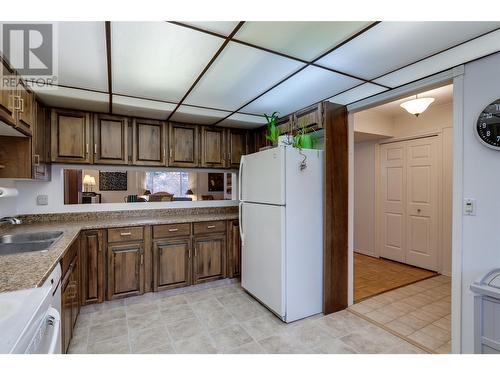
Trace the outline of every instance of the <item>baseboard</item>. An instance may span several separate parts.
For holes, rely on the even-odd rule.
[[[369,252],[357,249],[352,250],[356,253],[368,256],[375,258],[379,258],[379,256],[378,256],[374,253]]]

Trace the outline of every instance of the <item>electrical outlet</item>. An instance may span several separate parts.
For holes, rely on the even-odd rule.
[[[477,215],[476,214],[476,199],[466,198],[464,200],[464,206],[463,211],[464,209],[464,215],[473,216]]]
[[[48,205],[48,195],[38,195],[37,198],[37,205]]]

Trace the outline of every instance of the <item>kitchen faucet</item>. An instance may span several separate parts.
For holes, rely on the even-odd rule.
[[[14,217],[5,217],[0,219],[0,224],[3,223],[8,223],[17,225],[22,223],[22,221],[21,220]]]

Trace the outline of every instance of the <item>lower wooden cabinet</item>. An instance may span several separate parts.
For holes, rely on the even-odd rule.
[[[239,220],[233,220],[228,222],[227,241],[228,242],[227,261],[228,267],[227,276],[231,278],[235,277],[239,277],[241,274],[241,245],[239,225]]]
[[[193,283],[195,284],[208,281],[217,280],[226,276],[225,267],[226,243],[226,234],[217,234],[219,235],[202,236],[193,238],[194,255],[193,262]]]
[[[63,276],[61,284],[61,326],[62,330],[61,335],[61,344],[63,353],[67,352],[69,345],[80,309],[80,268],[78,250],[80,242],[76,241],[75,242],[62,260]]]
[[[81,301],[82,305],[94,303],[99,303],[104,301],[105,291],[105,282],[104,284],[105,268],[103,234],[103,230],[89,230],[81,233],[80,238],[80,252],[81,274]]]
[[[108,261],[107,264],[107,296],[108,300],[142,294],[144,291],[144,246],[141,241],[140,243],[112,244],[108,245],[107,254]]]
[[[153,242],[153,275],[154,291],[157,291],[191,285],[191,237],[177,239],[167,239]]]

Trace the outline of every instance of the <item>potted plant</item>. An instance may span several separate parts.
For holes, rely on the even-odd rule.
[[[266,139],[270,141],[274,145],[276,145],[279,137],[280,135],[280,131],[278,127],[277,126],[277,121],[279,113],[278,112],[274,112],[270,115],[264,114],[265,117],[267,122],[267,130]]]
[[[294,141],[294,147],[301,149],[312,149],[313,147],[313,138],[311,134],[307,132],[307,129],[303,124],[295,135],[293,139]]]

